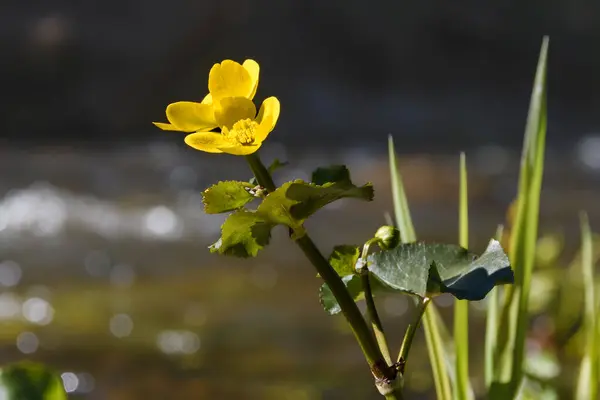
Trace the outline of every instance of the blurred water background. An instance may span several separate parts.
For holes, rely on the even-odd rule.
[[[258,99],[274,95],[283,102],[280,123],[260,153],[267,162],[277,157],[291,163],[275,175],[278,182],[309,177],[313,168],[333,163],[347,163],[356,183],[373,182],[377,194],[373,204],[344,201],[330,206],[307,224],[324,254],[336,243],[363,243],[384,221],[384,212],[392,209],[386,148],[387,134],[394,135],[418,235],[424,240],[457,241],[458,153],[466,150],[469,170],[471,244],[479,252],[495,232],[516,192],[520,150],[531,85],[542,34],[550,34],[548,154],[541,213],[542,232],[562,232],[568,256],[578,245],[577,211],[588,210],[593,228],[600,224],[600,53],[593,51],[600,39],[600,4],[572,2],[426,2],[406,4],[400,2],[235,0],[207,1],[8,1],[0,14],[1,76],[0,156],[0,363],[28,358],[48,362],[62,373],[65,386],[75,399],[377,399],[361,354],[342,319],[326,317],[317,299],[320,280],[281,228],[270,246],[253,261],[212,256],[206,247],[217,239],[224,217],[203,214],[200,192],[216,180],[249,178],[244,159],[196,152],[183,144],[183,134],[159,131],[150,122],[164,120],[164,106],[176,100],[200,100],[206,92],[207,73],[214,62],[252,58],[262,65]],[[434,398],[424,344],[417,343],[407,385],[414,398]],[[397,347],[413,307],[405,299],[383,300],[384,318],[388,332],[397,332]],[[474,303],[472,341],[482,343],[482,304]],[[476,376],[479,354],[473,351],[472,373]],[[441,297],[439,306],[450,311],[452,302]]]

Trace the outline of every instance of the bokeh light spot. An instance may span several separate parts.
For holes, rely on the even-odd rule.
[[[34,333],[30,332],[22,332],[17,336],[16,343],[18,350],[25,354],[31,354],[37,351],[39,344],[39,339]]]
[[[115,314],[111,319],[109,325],[110,332],[117,338],[122,338],[126,337],[130,335],[133,329],[134,325],[132,320],[130,316],[126,314]]]

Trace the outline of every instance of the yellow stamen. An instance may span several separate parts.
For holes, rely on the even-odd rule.
[[[247,145],[252,144],[255,140],[255,130],[259,127],[258,123],[250,119],[244,119],[235,123],[230,131],[227,132],[228,139],[234,140],[243,145]]]

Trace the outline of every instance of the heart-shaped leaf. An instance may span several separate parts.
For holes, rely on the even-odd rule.
[[[368,258],[368,269],[383,282],[398,291],[425,297],[426,293],[430,267],[432,262],[436,259],[441,259],[456,258],[456,254],[451,254],[457,250],[464,250],[457,246],[438,244],[414,243],[402,244],[392,250],[382,251],[372,254]]]
[[[496,285],[505,284],[510,284],[514,282],[514,275],[510,265],[510,261],[497,240],[491,240],[485,252],[478,258],[466,264],[462,262],[452,263],[441,263],[436,260],[432,267],[430,275],[430,281],[439,276],[441,282],[440,293],[450,293],[457,298],[466,300],[475,301],[482,300]],[[435,267],[436,273],[432,273]]]
[[[369,270],[386,285],[399,291],[429,297],[438,295],[442,293],[450,293],[459,299],[476,300],[481,300],[494,286],[513,282],[513,275],[508,258],[496,240],[491,240],[485,252],[479,258],[458,245],[415,243],[403,244],[391,250],[378,252],[369,256]]]
[[[374,295],[389,293],[401,293],[415,295],[422,297],[432,297],[445,293],[449,293],[460,299],[475,301],[483,299],[495,285],[512,283],[514,279],[509,260],[497,240],[491,240],[485,252],[479,257],[458,245],[418,243],[402,244],[393,249],[371,254],[368,258],[368,268],[370,272],[371,288]],[[331,314],[339,313],[339,306],[326,284],[320,288],[320,299],[325,310]],[[342,279],[356,302],[364,297],[359,275],[347,275]],[[349,260],[341,263],[343,269],[348,268]]]
[[[206,189],[202,194],[205,207],[205,212],[209,214],[214,214],[228,212],[242,207],[249,202],[256,198],[248,191],[252,186],[248,182],[232,181],[222,181]]]

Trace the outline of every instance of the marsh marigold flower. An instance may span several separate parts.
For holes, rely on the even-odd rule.
[[[247,155],[255,152],[274,128],[279,116],[280,106],[278,99],[274,97],[266,98],[257,114],[253,100],[257,89],[259,78],[259,64],[252,60],[246,60],[242,65],[228,59],[219,64],[215,64],[210,71],[208,85],[209,93],[200,103],[184,101],[169,104],[166,111],[168,123],[154,123],[159,129],[191,133],[185,139],[185,143],[198,150],[214,153],[227,153],[237,155]],[[214,132],[214,128],[220,128],[222,132]]]

